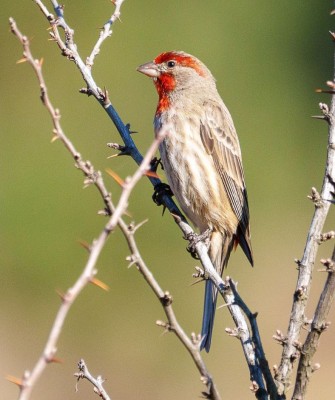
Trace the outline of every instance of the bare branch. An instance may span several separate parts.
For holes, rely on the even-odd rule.
[[[28,39],[18,29],[15,22],[11,17],[10,22],[12,31],[18,38],[23,46],[25,59],[32,65],[40,84],[43,95],[41,99],[51,115],[54,126],[54,134],[61,139],[67,149],[77,162],[77,166],[85,175],[87,180],[97,187],[106,205],[106,213],[111,216],[97,240],[90,246],[85,243],[85,247],[90,253],[88,261],[83,272],[72,287],[67,291],[65,295],[61,295],[62,304],[56,316],[48,339],[42,354],[31,372],[26,371],[22,379],[12,378],[8,379],[20,386],[20,400],[28,400],[32,390],[48,363],[55,361],[56,345],[69,310],[75,300],[87,283],[95,281],[94,275],[96,274],[95,265],[111,231],[118,224],[126,239],[132,254],[130,258],[140,271],[153,290],[163,306],[168,319],[170,328],[178,337],[190,353],[201,375],[202,380],[208,389],[207,398],[215,400],[220,400],[220,395],[201,357],[199,345],[200,341],[196,343],[187,336],[179,324],[172,308],[172,298],[168,293],[163,291],[144,262],[137,247],[134,237],[136,229],[131,225],[126,224],[121,217],[127,207],[130,194],[136,183],[148,171],[150,162],[160,142],[164,138],[164,134],[156,138],[133,177],[126,179],[118,206],[115,208],[111,201],[111,197],[106,188],[100,172],[95,170],[89,161],[83,162],[80,156],[63,131],[59,121],[59,111],[55,110],[48,96],[47,90],[41,69],[42,63],[35,60],[31,53]]]
[[[93,66],[95,57],[100,53],[100,48],[104,40],[105,40],[112,35],[111,25],[112,27],[112,25],[115,21],[120,19],[121,13],[120,9],[124,0],[117,0],[113,1],[115,8],[114,12],[110,18],[104,25],[100,32],[99,38],[92,51],[90,55],[86,60],[86,64],[90,69]]]
[[[130,134],[130,128],[129,124],[124,124],[109,100],[107,90],[103,91],[97,86],[92,77],[91,72],[91,68],[94,58],[97,54],[97,50],[102,42],[98,40],[96,49],[92,53],[92,62],[84,63],[79,54],[76,46],[73,40],[74,31],[68,26],[64,18],[62,7],[58,5],[58,1],[52,0],[57,17],[55,18],[47,9],[40,0],[34,0],[50,23],[52,28],[51,38],[55,41],[61,50],[62,54],[75,63],[82,75],[87,85],[87,89],[80,90],[84,93],[94,96],[103,107],[116,126],[123,140],[122,153],[130,155],[136,161],[139,166],[142,162],[143,158],[136,147]],[[241,333],[239,337],[250,369],[252,382],[256,380],[256,386],[261,390],[256,390],[256,396],[265,391],[261,370],[253,347],[251,344],[251,336],[244,316],[238,306],[234,305],[234,295],[230,290],[228,294],[224,293],[229,289],[229,285],[225,284],[213,267],[207,253],[207,249],[203,242],[199,242],[196,247],[198,253],[201,261],[208,275],[213,281],[226,301],[230,304],[229,309],[237,326],[238,331]],[[167,193],[162,196],[162,202],[170,211],[186,237],[189,233],[193,231],[171,198]],[[85,182],[87,184],[93,183],[97,186],[104,198],[107,214],[111,215],[110,202],[110,197],[108,192],[104,190],[103,185],[97,184],[102,180],[100,172],[95,173],[93,168],[89,162],[84,162],[90,171]],[[131,189],[124,191],[122,195],[124,199],[119,204],[119,208],[113,219],[113,216],[106,226],[106,230],[109,231],[114,228],[118,221],[128,200]],[[154,187],[161,183],[157,177],[149,176],[149,178]],[[63,140],[61,131],[57,125],[55,128],[55,135]],[[75,154],[70,150],[77,162],[81,162],[80,153]],[[60,36],[58,28],[62,28],[65,34],[64,41]],[[60,118],[57,111],[55,117],[55,121]],[[122,1],[119,1],[117,6],[121,7]],[[117,19],[117,9],[114,14]],[[69,150],[69,143],[65,142]],[[107,27],[105,33],[111,27]]]
[[[313,187],[313,192],[311,198],[315,205],[315,209],[308,235],[302,260],[297,260],[299,271],[290,318],[287,335],[283,344],[283,351],[280,364],[276,372],[275,377],[280,395],[284,397],[291,384],[291,379],[293,364],[299,354],[297,351],[297,344],[299,341],[300,333],[305,321],[305,312],[310,291],[312,274],[315,262],[320,239],[322,236],[322,231],[330,206],[334,200],[335,158],[335,97],[333,94],[330,109],[325,104],[320,103],[320,108],[328,123],[328,141],[326,166],[321,193],[319,194]]]
[[[93,242],[89,249],[89,257],[86,265],[82,273],[72,287],[68,289],[66,293],[61,296],[62,302],[55,319],[45,346],[39,359],[31,372],[24,374],[20,388],[20,400],[24,400],[29,399],[32,389],[44,370],[47,364],[54,361],[58,340],[67,315],[72,305],[80,293],[87,284],[93,280],[96,273],[95,267],[97,260],[111,230],[104,229],[97,240]],[[25,59],[31,64],[38,78],[41,90],[41,100],[48,110],[54,125],[54,135],[60,138],[76,162],[78,168],[82,170],[86,177],[94,182],[103,196],[105,203],[108,207],[110,214],[111,210],[109,201],[110,197],[103,183],[100,172],[95,172],[93,167],[88,161],[84,162],[79,154],[71,142],[66,136],[63,131],[60,122],[60,111],[54,108],[49,98],[46,85],[42,73],[42,65],[41,61],[34,59],[30,50],[29,41],[26,36],[22,35],[12,17],[10,21],[11,30],[18,38],[23,46]]]
[[[328,276],[326,281],[318,303],[310,329],[310,331],[302,348],[298,367],[294,393],[292,399],[297,400],[305,398],[308,384],[312,373],[319,369],[319,365],[317,364],[312,365],[312,360],[319,344],[321,334],[326,330],[327,330],[330,324],[327,320],[328,315],[334,299],[335,291],[335,246],[334,248],[331,260],[320,260],[326,268]]]
[[[87,366],[84,360],[82,358],[78,363],[78,365],[79,373],[75,373],[74,375],[77,379],[77,383],[78,383],[80,379],[86,379],[91,383],[92,383],[94,387],[94,391],[98,396],[104,400],[111,400],[111,399],[103,387],[104,380],[100,375],[96,378],[93,377],[89,371]],[[78,391],[77,385],[76,387],[76,391]]]
[[[132,139],[129,124],[124,124],[109,100],[108,93],[101,91],[96,84],[91,74],[91,70],[87,68],[80,57],[76,46],[73,41],[73,31],[68,25],[65,20],[62,11],[57,20],[51,20],[50,23],[53,30],[53,36],[62,52],[65,55],[77,65],[87,85],[87,90],[82,91],[88,94],[93,94],[108,114],[118,130],[124,143],[121,151],[125,154],[129,154],[135,161],[138,165],[142,163],[143,158]],[[250,369],[256,373],[251,374],[251,381],[255,380],[260,388],[264,390],[264,383],[261,378],[262,374],[254,353],[251,343],[249,330],[243,314],[235,305],[229,308],[237,327],[240,331],[246,333],[240,339],[246,359]],[[207,253],[207,248],[204,243],[200,242],[196,245],[196,250],[203,265],[209,277],[218,288],[224,299],[225,285],[222,279],[215,270]],[[193,230],[187,223],[185,218],[169,195],[165,192],[161,198],[164,207],[168,208],[185,237],[189,237]],[[157,177],[149,176],[148,177],[154,187],[162,183]],[[58,26],[64,29],[66,41],[63,42],[58,31]],[[56,0],[52,1],[56,11],[60,8]],[[46,16],[49,15],[48,11],[42,10]],[[229,302],[234,300],[231,293]],[[36,0],[39,6],[43,2]]]

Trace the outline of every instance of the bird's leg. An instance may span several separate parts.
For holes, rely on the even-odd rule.
[[[207,247],[208,250],[210,243],[210,238],[212,231],[211,227],[202,232],[201,234],[197,234],[193,232],[186,235],[186,240],[190,241],[188,247],[187,245],[187,250],[191,255],[194,259],[199,259],[196,252],[196,248],[195,247],[198,242],[203,241]]]
[[[164,167],[160,158],[155,157],[151,160],[150,165],[151,172],[152,171],[156,172],[158,168],[159,164],[160,165],[162,170],[164,170]]]

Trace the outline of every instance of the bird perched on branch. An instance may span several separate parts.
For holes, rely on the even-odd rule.
[[[202,234],[208,234],[209,242],[209,256],[217,272],[221,275],[233,248],[240,245],[252,266],[253,260],[250,238],[248,202],[239,142],[232,118],[228,110],[217,91],[215,80],[208,68],[197,58],[181,51],[169,51],[161,54],[151,62],[141,65],[137,70],[153,79],[159,98],[154,121],[154,128],[156,135],[168,129],[168,133],[160,145],[161,158],[169,184],[183,211]],[[202,327],[202,338],[201,347],[209,351],[210,347],[218,292],[211,281],[206,280],[205,298]]]

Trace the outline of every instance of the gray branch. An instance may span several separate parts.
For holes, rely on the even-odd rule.
[[[305,313],[311,287],[312,275],[319,245],[324,237],[322,231],[331,205],[334,201],[335,157],[335,103],[334,88],[326,93],[333,93],[330,110],[326,104],[320,103],[320,107],[322,114],[321,119],[327,121],[329,126],[326,164],[321,194],[313,187],[310,199],[314,202],[315,210],[309,230],[303,255],[301,260],[296,260],[298,267],[298,278],[293,298],[293,302],[287,334],[286,337],[279,332],[276,338],[283,346],[283,351],[281,361],[275,375],[279,393],[284,400],[285,394],[291,385],[291,378],[294,362],[299,358],[301,350],[299,343],[301,330],[304,325],[306,318]],[[329,85],[335,85],[332,81]]]

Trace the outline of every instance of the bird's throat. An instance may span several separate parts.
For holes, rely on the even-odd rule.
[[[159,100],[157,108],[157,112],[160,113],[168,109],[168,108],[170,104],[169,95],[175,88],[176,84],[175,79],[172,75],[168,74],[161,74],[159,77],[154,80],[154,83],[159,96]]]

